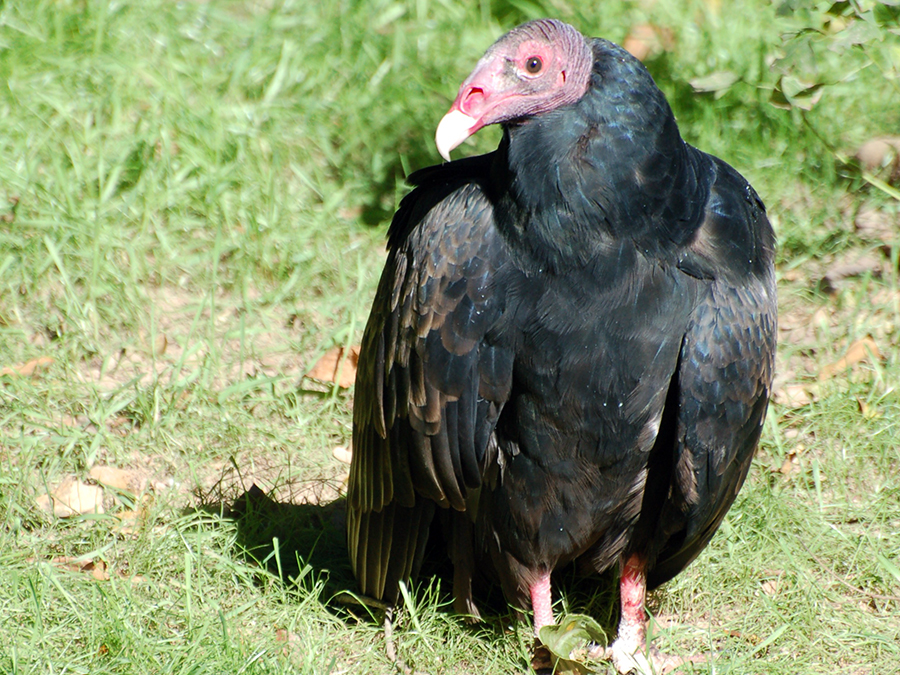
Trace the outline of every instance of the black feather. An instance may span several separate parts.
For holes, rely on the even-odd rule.
[[[707,545],[745,480],[761,429],[773,377],[776,315],[773,263],[774,237],[759,196],[733,168],[683,142],[670,107],[644,67],[622,49],[604,40],[592,40],[593,70],[587,92],[576,102],[507,122],[496,152],[425,169],[409,177],[416,189],[403,199],[388,232],[389,255],[362,342],[355,393],[353,457],[348,494],[348,540],[353,566],[364,593],[396,600],[398,585],[419,569],[435,507],[470,510],[475,528],[456,518],[452,538],[476,536],[460,548],[457,592],[469,599],[473,559],[493,566],[511,603],[526,604],[529,575],[583,557],[601,571],[625,554],[638,553],[649,560],[649,584],[661,584],[684,568]]]

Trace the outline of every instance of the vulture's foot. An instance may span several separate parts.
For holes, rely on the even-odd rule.
[[[684,663],[704,661],[705,657],[682,657],[664,654],[655,648],[648,648],[646,639],[647,619],[644,609],[646,593],[646,559],[638,554],[632,554],[620,560],[620,587],[621,615],[617,637],[609,647],[596,646],[588,652],[590,658],[611,662],[621,675],[632,673],[639,675],[665,675]]]
[[[702,655],[697,655],[686,657],[663,653],[653,647],[646,649],[641,647],[632,652],[632,646],[618,639],[608,647],[597,646],[590,650],[588,654],[589,658],[611,662],[621,675],[665,675],[686,663],[700,663],[705,661],[706,657]]]

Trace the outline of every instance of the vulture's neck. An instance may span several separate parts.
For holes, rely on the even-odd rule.
[[[593,85],[581,102],[506,126],[494,161],[493,177],[500,203],[498,223],[513,245],[532,257],[541,268],[562,269],[596,264],[601,257],[618,256],[622,246],[632,246],[646,254],[666,257],[686,243],[700,222],[712,177],[700,177],[701,154],[683,142],[668,104],[655,86],[649,100],[619,101],[620,105],[610,105],[608,92],[602,97]]]

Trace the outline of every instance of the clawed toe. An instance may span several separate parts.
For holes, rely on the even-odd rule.
[[[591,659],[611,662],[620,675],[665,675],[686,663],[703,663],[707,657],[703,655],[693,655],[685,657],[671,654],[666,654],[653,647],[646,651],[638,650],[633,652],[623,645],[617,640],[608,647],[596,645],[589,649],[587,656]]]

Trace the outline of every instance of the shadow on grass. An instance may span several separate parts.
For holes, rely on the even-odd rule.
[[[349,590],[354,583],[348,560],[344,531],[345,513],[345,499],[339,499],[324,503],[284,503],[273,500],[254,484],[249,490],[235,500],[231,507],[231,516],[237,524],[238,542],[249,558],[266,565],[271,572],[281,577],[283,583],[290,583],[307,565],[318,571],[328,571],[330,583],[338,585],[334,590]]]
[[[345,515],[345,499],[319,500],[314,486],[300,503],[275,501],[254,483],[244,492],[235,498],[220,491],[199,495],[199,510],[232,520],[237,526],[237,546],[247,561],[264,568],[288,586],[307,576],[311,571],[326,582],[325,597],[354,591],[355,583],[349,564],[344,531]],[[334,491],[334,486],[323,480],[320,484],[324,491]]]
[[[383,615],[377,607],[367,609],[353,602],[359,592],[349,564],[345,534],[345,498],[319,503],[276,502],[254,483],[242,494],[232,500],[201,498],[200,509],[232,519],[237,524],[237,542],[248,561],[261,566],[289,587],[310,576],[325,581],[323,600],[330,611],[343,618],[369,616],[379,621]],[[565,598],[570,612],[589,614],[597,620],[608,636],[614,636],[618,615],[615,571],[601,575],[585,574],[571,565],[554,573],[554,589]],[[435,518],[420,576],[414,584],[413,596],[423,596],[422,589],[429,587],[447,613],[452,611],[452,567],[447,551],[440,518]],[[503,632],[517,616],[506,603],[498,584],[488,577],[476,580],[476,596],[485,622]],[[483,632],[483,625],[471,628]],[[329,490],[334,487],[322,482]]]

